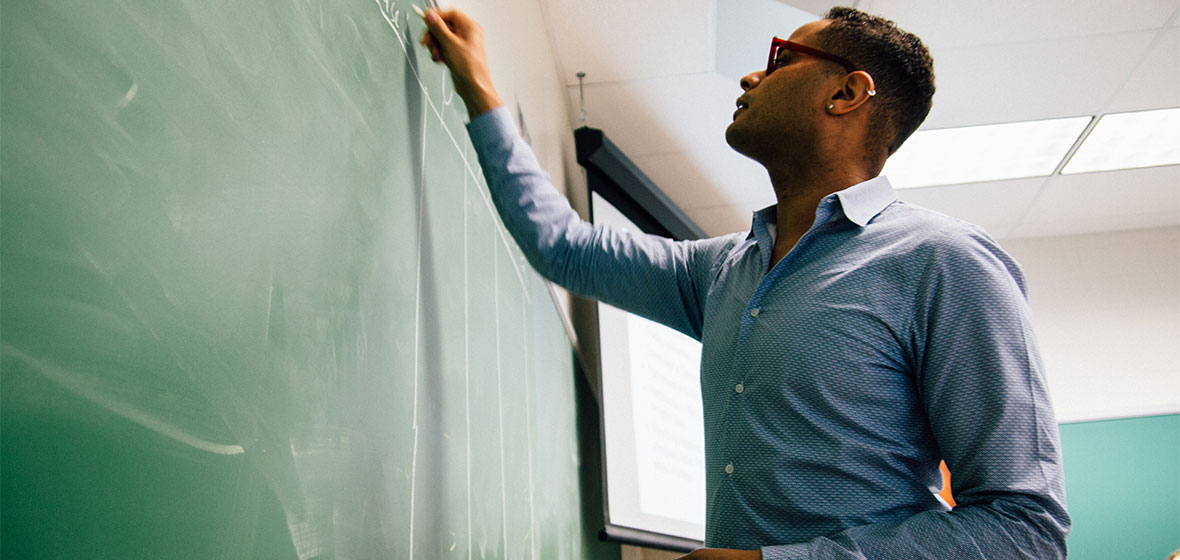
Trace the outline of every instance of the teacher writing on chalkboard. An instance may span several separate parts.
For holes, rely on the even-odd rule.
[[[834,8],[823,18],[772,41],[768,66],[745,76],[726,138],[731,147],[766,167],[778,204],[754,213],[750,232],[685,243],[585,224],[546,178],[493,88],[478,24],[459,11],[429,11],[423,44],[448,67],[471,116],[470,133],[499,214],[533,266],[543,275],[568,289],[657,321],[701,340],[707,480],[706,546],[687,558],[846,559],[993,558],[1065,558],[1068,528],[1059,443],[1019,266],[979,227],[899,201],[881,170],[886,160],[926,118],[934,91],[932,60],[920,40],[883,19],[849,8]],[[954,510],[936,497],[943,458],[953,473]]]

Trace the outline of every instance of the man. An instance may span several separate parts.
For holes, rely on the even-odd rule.
[[[705,418],[707,485],[706,545],[688,558],[844,559],[863,558],[1064,558],[1068,530],[1057,428],[1046,390],[1019,267],[978,227],[900,202],[880,172],[886,160],[926,117],[934,91],[932,63],[922,42],[885,20],[841,7],[793,32],[789,41],[773,40],[769,67],[743,77],[737,111],[725,135],[731,146],[767,168],[779,203],[755,213],[750,233],[682,243],[592,226],[580,220],[551,185],[515,129],[490,80],[478,25],[459,11],[427,13],[424,45],[449,68],[472,119],[468,128],[503,221],[539,273],[566,287],[671,326],[703,341],[701,381]],[[940,458],[950,466],[957,505],[952,511],[937,496]]]

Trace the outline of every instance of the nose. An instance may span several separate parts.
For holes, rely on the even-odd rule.
[[[740,81],[740,86],[744,91],[748,91],[756,87],[765,76],[765,70],[759,70],[743,77]]]

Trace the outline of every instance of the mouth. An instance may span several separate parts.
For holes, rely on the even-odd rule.
[[[737,108],[733,114],[733,120],[737,118],[738,114],[749,108],[749,103],[745,101],[741,98],[736,100],[736,104]]]

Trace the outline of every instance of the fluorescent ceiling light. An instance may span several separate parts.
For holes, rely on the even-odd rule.
[[[1042,176],[1051,175],[1093,117],[1081,117],[920,131],[911,136],[887,162],[883,171],[895,188],[907,188]]]
[[[1102,116],[1091,132],[1064,168],[1061,174],[1069,174],[1122,169],[1180,164],[1180,107],[1157,110],[1110,114]]]

